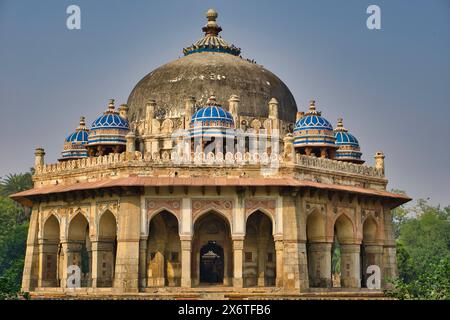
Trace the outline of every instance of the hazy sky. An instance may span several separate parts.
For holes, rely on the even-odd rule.
[[[414,198],[430,197],[433,203],[450,204],[450,1],[375,1],[354,0],[338,1],[204,1],[117,1],[78,1],[48,0],[44,1],[0,0],[0,175],[28,170],[33,164],[35,147],[45,147],[47,162],[53,163],[59,157],[64,138],[76,128],[80,115],[86,116],[89,124],[105,110],[109,98],[115,98],[118,105],[125,102],[134,85],[151,70],[182,55],[182,49],[201,37],[205,11],[211,7],[217,9],[223,38],[241,48],[244,57],[254,59],[279,76],[291,90],[299,107],[305,111],[309,99],[315,99],[324,116],[335,125],[337,117],[343,116],[346,127],[359,139],[365,160],[372,166],[374,153],[379,149],[385,151],[387,176],[390,180],[388,188],[401,188]],[[66,7],[72,3],[81,7],[81,30],[67,30],[66,25]],[[368,30],[366,26],[368,4],[378,4],[381,9],[381,30]]]

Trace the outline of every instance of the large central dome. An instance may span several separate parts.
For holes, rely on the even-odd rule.
[[[293,96],[287,86],[275,75],[261,66],[240,56],[240,49],[227,43],[218,35],[221,29],[216,23],[217,13],[210,9],[207,13],[208,23],[202,28],[206,35],[190,47],[183,49],[185,56],[162,66],[146,75],[133,89],[128,99],[131,121],[144,118],[146,103],[150,100],[155,100],[158,107],[162,107],[167,113],[171,112],[182,113],[184,106],[184,100],[189,97],[195,97],[198,105],[203,105],[211,95],[215,96],[218,103],[226,106],[231,95],[238,95],[240,99],[240,114],[245,116],[258,117],[268,117],[268,111],[267,104],[271,98],[276,98],[279,103],[279,118],[289,122],[295,122],[297,107]]]

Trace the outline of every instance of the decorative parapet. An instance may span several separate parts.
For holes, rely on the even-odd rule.
[[[284,164],[293,163],[284,161],[281,155],[262,153],[251,153],[247,152],[243,153],[238,152],[234,153],[228,152],[224,154],[219,152],[215,154],[212,152],[206,154],[202,152],[180,155],[176,151],[171,152],[165,151],[161,153],[157,152],[152,154],[148,152],[143,155],[140,151],[133,152],[124,152],[120,154],[111,154],[103,156],[85,158],[38,166],[36,169],[36,174],[61,173],[69,173],[74,170],[105,167],[130,164],[135,165],[169,165],[174,167],[181,166],[237,166],[254,165],[265,166],[276,169]],[[330,170],[338,172],[362,175],[373,177],[384,178],[383,170],[374,167],[315,157],[297,154],[295,160],[294,164],[303,167]]]
[[[373,167],[360,164],[357,164],[324,158],[320,158],[316,157],[297,154],[295,164],[306,167],[330,170],[349,173],[353,174],[364,175],[374,177],[384,178],[383,170]]]

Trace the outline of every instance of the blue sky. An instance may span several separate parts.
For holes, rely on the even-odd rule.
[[[13,172],[25,171],[32,166],[34,149],[39,146],[45,147],[47,162],[55,162],[60,153],[64,138],[77,126],[79,117],[84,114],[90,123],[105,109],[109,98],[116,98],[117,104],[124,103],[135,84],[151,70],[182,55],[182,49],[201,37],[205,11],[211,7],[217,9],[224,39],[242,48],[243,57],[254,59],[279,76],[290,88],[300,109],[305,110],[310,99],[315,99],[324,116],[335,125],[337,117],[344,117],[344,124],[361,142],[364,160],[373,165],[373,155],[378,149],[386,153],[386,169],[390,182],[388,187],[402,189],[415,198],[430,198],[433,203],[450,204],[450,1],[443,0],[425,1],[373,1],[356,0],[338,1],[204,1],[137,1],[80,1],[48,0],[44,1],[0,0],[0,114],[2,122],[0,129],[0,176]],[[81,7],[81,30],[70,31],[66,27],[66,7],[72,3]],[[368,30],[366,26],[366,9],[372,3],[381,7],[381,30]]]

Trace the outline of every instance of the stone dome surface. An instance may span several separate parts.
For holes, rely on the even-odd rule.
[[[268,117],[268,103],[271,98],[276,98],[279,103],[279,118],[286,121],[294,122],[297,109],[296,103],[292,94],[286,85],[275,75],[261,66],[234,55],[225,53],[207,52],[198,52],[183,57],[160,67],[145,76],[133,89],[128,99],[129,112],[131,120],[141,119],[145,114],[145,106],[148,100],[152,99],[156,100],[157,106],[169,110],[183,111],[185,99],[191,96],[195,97],[198,105],[203,105],[210,95],[215,95],[219,104],[228,106],[228,100],[232,94],[238,95],[240,100],[239,111],[241,115],[257,117]]]
[[[297,110],[295,99],[287,86],[275,75],[260,65],[239,56],[240,49],[227,43],[217,34],[222,30],[215,22],[215,16],[210,14],[208,18],[208,23],[203,29],[206,36],[190,47],[184,49],[185,56],[161,66],[148,74],[141,80],[136,85],[129,96],[127,103],[129,107],[129,117],[131,121],[142,119],[145,115],[145,107],[147,102],[152,99],[156,101],[157,108],[163,108],[166,113],[172,112],[183,113],[185,98],[195,97],[197,105],[203,105],[211,95],[216,96],[217,102],[227,108],[230,95],[238,95],[240,100],[239,109],[239,115],[254,117],[268,117],[268,103],[272,97],[279,101],[279,119],[294,123]]]

